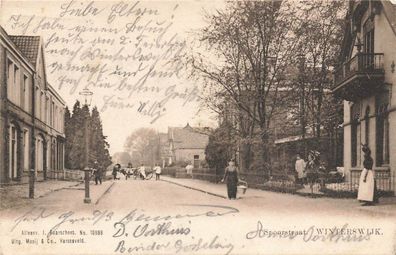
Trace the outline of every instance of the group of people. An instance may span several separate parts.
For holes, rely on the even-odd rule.
[[[112,173],[113,177],[114,180],[118,180],[121,179],[117,177],[118,172],[120,172],[124,175],[126,180],[128,179],[130,175],[132,175],[134,170],[133,169],[132,163],[128,163],[128,164],[127,168],[123,169],[122,169],[120,164],[118,163],[114,165]],[[143,163],[142,163],[138,169],[137,170],[141,179],[144,180],[147,178],[146,172],[146,168]],[[160,180],[160,177],[162,170],[159,164],[155,164],[154,168],[153,169],[155,172],[156,176],[156,180]]]
[[[295,170],[297,173],[297,183],[302,184],[309,184],[312,191],[313,186],[315,182],[318,178],[319,177],[320,159],[320,152],[312,150],[308,153],[308,158],[307,162],[302,158],[300,154],[296,154]]]
[[[362,149],[364,156],[363,167],[364,167],[360,175],[358,193],[357,199],[362,202],[362,206],[367,206],[376,204],[379,200],[373,168],[373,160],[371,156],[371,151],[367,144],[362,145]],[[311,151],[308,155],[308,162],[301,158],[300,154],[296,154],[295,170],[297,173],[297,182],[301,184],[310,184],[311,189],[313,184],[318,177],[319,169],[320,165],[319,158],[319,152]]]

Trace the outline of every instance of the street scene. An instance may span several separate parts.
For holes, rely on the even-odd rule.
[[[0,1],[0,254],[396,254],[396,131],[396,97],[391,95],[396,82],[396,2],[392,0],[306,1],[140,1],[70,1],[57,2]]]

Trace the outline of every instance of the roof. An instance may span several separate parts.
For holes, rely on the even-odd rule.
[[[39,52],[40,42],[40,36],[34,36],[16,35],[18,36],[13,35],[9,35],[9,36],[14,43],[22,52],[35,67],[36,65],[37,57]]]
[[[0,24],[0,36],[5,42],[13,51],[23,62],[25,64],[33,71],[35,70],[35,67],[28,59],[23,53],[17,46],[4,29]]]
[[[53,96],[58,99],[58,100],[63,106],[65,105],[65,101],[63,99],[55,89],[56,88],[54,88],[48,83],[47,82],[47,87],[48,91],[50,91]]]
[[[196,130],[188,124],[184,127],[169,127],[169,131],[168,134],[170,139],[173,143],[173,148],[176,149],[205,149],[208,143],[209,137],[208,135],[201,133],[200,132]]]
[[[396,36],[396,5],[389,1],[381,1],[381,2],[383,6],[386,18],[387,18],[390,25],[391,26],[394,33]]]

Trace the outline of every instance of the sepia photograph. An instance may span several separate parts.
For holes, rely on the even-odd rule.
[[[119,254],[278,255],[396,255],[396,98],[392,92],[396,87],[396,0],[141,0],[0,0],[0,255],[115,255]]]

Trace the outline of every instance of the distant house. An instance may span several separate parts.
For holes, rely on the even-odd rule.
[[[189,162],[193,164],[195,168],[201,167],[201,163],[205,158],[205,149],[208,143],[209,136],[201,130],[197,128],[193,128],[188,124],[184,127],[168,127],[169,153],[169,164],[182,161],[183,162]]]

